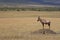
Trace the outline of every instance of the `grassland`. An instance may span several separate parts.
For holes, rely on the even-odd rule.
[[[51,30],[52,30],[57,33],[60,33],[60,12],[58,11],[47,11],[49,12],[45,11],[39,11],[41,12],[37,11],[0,11],[0,40],[60,40],[60,34],[47,34],[49,35],[45,34],[47,35],[39,34],[31,34],[31,32],[33,32],[37,30],[42,29],[42,26],[40,22],[37,22],[37,17],[40,16],[42,16],[40,17],[51,21]],[[48,28],[47,24],[46,26],[45,24],[45,28]]]
[[[37,17],[38,16],[45,17],[58,18],[60,17],[60,12],[58,11],[35,11],[37,12],[33,11],[0,11],[0,18],[15,18],[28,17]]]

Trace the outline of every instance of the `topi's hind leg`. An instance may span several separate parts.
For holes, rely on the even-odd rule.
[[[49,31],[50,29],[50,23],[48,25],[49,27]]]
[[[44,29],[44,23],[42,23],[43,27],[43,31]]]

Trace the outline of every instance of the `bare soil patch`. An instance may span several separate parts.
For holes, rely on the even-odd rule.
[[[32,32],[35,34],[55,34],[57,33],[52,30],[46,29],[42,30],[44,29],[39,29],[39,30]]]

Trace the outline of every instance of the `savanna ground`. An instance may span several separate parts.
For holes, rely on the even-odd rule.
[[[60,40],[60,12],[58,11],[0,11],[0,40]],[[37,30],[42,29],[42,26],[40,22],[37,22],[37,18],[38,16],[42,16],[40,17],[51,21],[51,30],[52,30],[58,34],[33,34],[31,33]],[[48,29],[48,27],[49,26],[45,25],[45,29]]]

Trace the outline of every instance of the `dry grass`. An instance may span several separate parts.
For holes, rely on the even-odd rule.
[[[3,40],[60,40],[60,34],[58,34],[54,35],[56,34],[52,35],[53,34],[49,35],[36,34],[34,35],[35,34],[30,34],[30,33],[40,29],[42,29],[42,27],[41,23],[36,21],[37,20],[37,16],[41,16],[43,18],[51,21],[51,30],[55,31],[56,33],[60,33],[60,17],[59,19],[60,15],[60,12],[42,12],[28,11],[23,12],[25,11],[18,12],[16,11],[8,11],[4,12],[6,11],[1,11],[0,14],[0,39]],[[46,27],[44,28],[48,28],[47,24],[46,26],[45,24]],[[58,18],[57,19],[57,17],[58,17]]]
[[[49,12],[43,11],[0,11],[0,18],[10,18],[8,17],[12,18],[12,17],[14,18],[18,17],[16,18],[25,17],[35,17],[39,16],[44,17],[52,17],[50,18],[60,17],[60,12],[58,11],[52,12],[54,11],[47,11]]]

